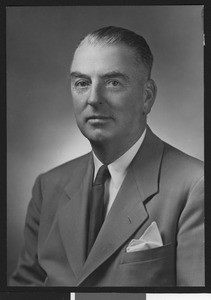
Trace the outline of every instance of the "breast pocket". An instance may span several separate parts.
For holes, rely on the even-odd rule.
[[[140,251],[127,253],[124,248],[121,254],[121,260],[119,266],[120,281],[120,285],[152,287],[157,286],[174,286],[176,281],[175,262],[174,248],[173,244],[168,244],[163,246],[156,248]]]
[[[172,255],[174,249],[173,244],[166,244],[166,245],[159,247],[141,251],[129,252],[127,253],[125,249],[123,250],[122,251],[121,260],[121,264],[144,262],[161,259]]]

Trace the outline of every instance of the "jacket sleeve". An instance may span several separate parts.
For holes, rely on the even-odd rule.
[[[32,198],[29,203],[26,218],[24,232],[24,246],[20,255],[18,262],[17,267],[10,280],[9,285],[12,286],[43,286],[46,276],[46,274],[39,264],[38,257],[38,253],[37,249],[38,247],[38,237],[40,218],[42,198],[41,187],[41,181],[39,176],[36,181],[33,188],[32,193]]]
[[[177,286],[205,286],[204,250],[204,181],[202,176],[201,178],[197,180],[190,190],[187,197],[187,201],[179,220],[178,227],[176,259],[177,275]]]

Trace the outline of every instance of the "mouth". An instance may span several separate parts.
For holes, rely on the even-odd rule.
[[[95,115],[88,117],[87,120],[106,120],[111,118],[106,116],[100,115]]]
[[[88,122],[93,123],[103,123],[108,121],[112,118],[106,116],[100,115],[94,115],[87,118],[87,120]]]

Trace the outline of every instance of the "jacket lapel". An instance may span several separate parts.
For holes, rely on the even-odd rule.
[[[140,148],[131,165],[136,183],[139,191],[141,195],[141,199],[144,201],[154,194],[158,192],[159,187],[159,183],[160,171],[162,160],[164,148],[164,144],[151,130],[147,125],[147,131],[146,136],[141,147]]]
[[[79,285],[95,270],[126,242],[133,234],[148,218],[148,214],[143,203],[147,199],[154,194],[158,192],[159,171],[163,152],[163,142],[153,134],[148,127],[146,136],[143,143],[134,159],[129,167],[127,174],[110,211],[106,218],[93,247],[81,271],[79,278],[78,285]]]
[[[92,248],[81,272],[81,275],[78,284],[79,285],[99,266],[115,252],[120,246],[124,244],[127,240],[134,232],[147,218],[147,212],[146,212],[142,202],[140,200],[140,194],[130,172],[127,177],[124,181],[120,190],[117,196],[109,213],[106,218],[104,223]]]
[[[88,201],[88,197],[92,180],[93,174],[93,166],[92,155],[88,154],[83,161],[81,161],[79,166],[75,167],[77,168],[73,170],[74,174],[74,177],[66,187],[64,197],[65,204],[61,208],[59,214],[59,225],[61,237],[63,242],[68,260],[75,274],[76,278],[80,272],[85,261],[86,249],[86,239],[87,219]]]

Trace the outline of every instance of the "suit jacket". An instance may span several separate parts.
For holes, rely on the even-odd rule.
[[[16,269],[9,285],[18,286],[80,286],[84,287],[115,286],[204,286],[204,272],[203,191],[203,166],[202,162],[187,155],[162,141],[148,129],[143,143],[128,169],[127,174],[87,259],[85,259],[87,212],[88,196],[93,174],[93,159],[90,153],[64,164],[38,177],[34,186],[32,199],[29,203],[25,226],[25,244]],[[127,253],[126,249],[130,241],[134,238],[138,239],[153,221],[157,223],[163,242],[163,246],[147,250]]]

